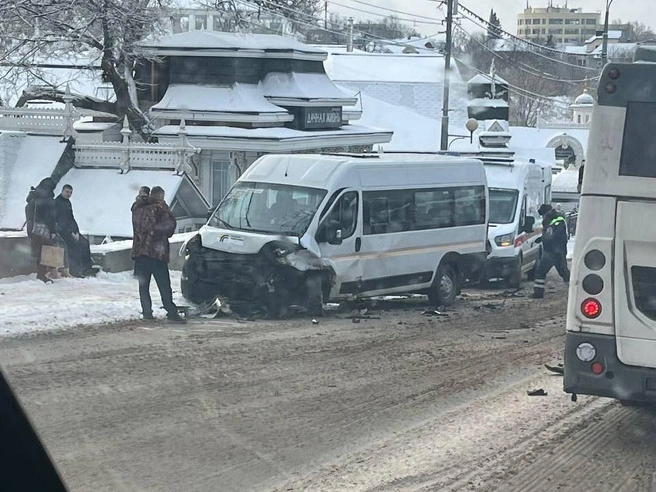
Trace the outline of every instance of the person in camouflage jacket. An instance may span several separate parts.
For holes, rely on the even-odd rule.
[[[168,266],[170,251],[169,239],[176,230],[176,221],[164,199],[164,189],[155,186],[150,193],[147,187],[142,187],[132,207],[133,239],[132,256],[135,266],[134,272],[139,282],[139,290],[143,319],[154,319],[149,288],[151,277],[155,278],[160,294],[169,321],[184,323],[184,319],[179,316],[177,307],[174,303],[172,297],[172,291]]]

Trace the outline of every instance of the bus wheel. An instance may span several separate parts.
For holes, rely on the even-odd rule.
[[[436,306],[448,305],[454,302],[459,290],[458,274],[451,264],[446,264],[439,267],[432,285],[429,291],[428,296],[431,303]]]

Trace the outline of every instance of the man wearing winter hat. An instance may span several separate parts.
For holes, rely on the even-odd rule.
[[[536,270],[533,298],[543,298],[546,284],[546,277],[551,268],[555,267],[562,279],[569,284],[570,274],[567,264],[567,247],[568,239],[566,222],[564,217],[547,204],[542,204],[537,212],[543,217],[543,232],[541,237],[535,241],[542,244],[542,255],[538,263]]]

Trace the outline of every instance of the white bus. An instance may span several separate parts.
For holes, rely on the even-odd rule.
[[[564,389],[576,399],[576,393],[615,398],[623,402],[656,402],[656,228],[654,224],[656,209],[656,63],[643,62],[628,64],[609,64],[604,69],[598,89],[598,103],[594,110],[588,149],[588,158],[582,185],[579,216],[568,303],[564,381]],[[635,59],[650,58],[656,62],[656,51],[639,48]]]
[[[320,314],[323,303],[330,300],[413,292],[426,293],[437,305],[451,303],[459,292],[462,280],[478,276],[486,256],[486,239],[488,215],[488,195],[484,168],[479,160],[438,156],[370,157],[304,155],[266,155],[249,167],[222,201],[206,225],[184,247],[187,258],[183,270],[182,291],[187,299],[196,302],[219,295],[234,301],[260,302],[271,312],[290,304],[303,305],[314,314]]]

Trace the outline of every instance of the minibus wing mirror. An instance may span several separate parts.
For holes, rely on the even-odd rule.
[[[341,224],[337,221],[333,220],[329,220],[321,226],[317,235],[317,242],[326,242],[332,245],[342,245],[342,233]]]

